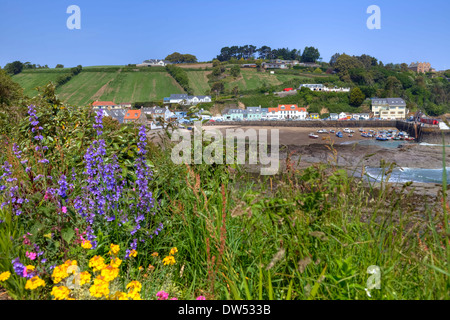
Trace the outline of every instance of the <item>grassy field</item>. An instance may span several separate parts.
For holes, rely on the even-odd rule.
[[[53,72],[49,72],[47,73],[40,71],[37,72],[29,73],[21,73],[17,75],[14,75],[12,79],[19,84],[24,88],[24,94],[31,97],[36,95],[38,93],[35,89],[36,87],[46,85],[49,81],[53,81],[55,84],[57,78],[65,73]]]
[[[208,81],[207,74],[211,72],[209,71],[189,71],[187,72],[188,76],[190,85],[193,90],[195,95],[204,95],[206,91],[210,90],[210,84],[209,86]]]
[[[151,73],[127,72],[124,72],[116,74],[115,78],[107,85],[102,95],[100,96],[100,100],[111,100],[117,102],[155,101],[170,96],[170,94],[184,93],[184,91],[179,85],[168,73],[156,72]]]

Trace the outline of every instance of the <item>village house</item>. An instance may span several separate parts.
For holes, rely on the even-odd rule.
[[[348,118],[347,114],[345,112],[341,112],[340,114],[339,112],[338,119],[339,120],[343,120]]]
[[[124,103],[120,103],[119,106],[121,109],[130,109],[132,107],[132,103],[130,102],[126,102]]]
[[[339,115],[336,113],[330,113],[329,118],[331,120],[337,120],[339,119]]]
[[[223,115],[224,122],[225,121],[242,121],[244,117],[244,114],[246,110],[238,109],[225,109],[222,115]]]
[[[309,116],[310,119],[314,119],[315,120],[320,119],[320,117],[318,113],[311,113]]]
[[[280,62],[263,62],[262,65],[263,68],[268,69],[288,69],[288,64]]]
[[[150,119],[156,120],[160,118],[167,122],[171,118],[175,116],[173,112],[169,110],[167,106],[163,108],[154,106],[155,107],[149,107],[143,108],[141,109],[143,113],[147,116],[148,115],[147,119],[148,118],[152,118]]]
[[[266,119],[268,110],[267,108],[261,108],[261,106],[257,106],[259,107],[247,107],[247,109],[246,109],[243,117],[245,121],[246,120],[250,121]]]
[[[147,119],[144,113],[139,110],[128,110],[124,118],[124,123],[133,123],[146,124],[147,120]]]
[[[372,110],[375,118],[388,119],[405,119],[408,112],[406,108],[406,102],[401,98],[372,98]]]
[[[281,119],[279,120],[288,119],[294,119],[305,120],[308,114],[308,113],[305,108],[299,108],[297,104],[296,106],[295,104],[293,105],[278,105],[278,107],[274,108],[268,108],[268,118],[273,119]]]
[[[120,106],[111,101],[96,101],[92,103],[93,109],[116,109],[120,108]]]
[[[124,123],[124,118],[127,112],[127,110],[121,109],[111,109],[113,110],[102,109],[103,113],[103,117],[110,117],[116,120],[121,124]]]

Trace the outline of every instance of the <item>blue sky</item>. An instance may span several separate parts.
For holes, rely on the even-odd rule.
[[[142,0],[115,1],[93,0],[0,0],[0,67],[13,60],[27,61],[52,67],[59,63],[69,67],[77,65],[121,65],[131,63],[139,63],[148,58],[164,58],[174,51],[193,54],[201,61],[213,60],[224,46],[252,44],[258,46],[267,45],[273,48],[287,47],[303,50],[307,46],[313,46],[318,48],[325,62],[336,52],[354,55],[369,54],[386,63],[395,63],[419,61],[429,62],[438,70],[450,69],[450,1],[446,0],[397,0],[393,1],[377,0],[265,1],[229,0],[225,1],[207,0],[170,0],[164,1]],[[70,15],[65,12],[70,5],[78,5],[81,10],[81,30],[69,30],[65,24]],[[365,12],[370,5],[378,5],[381,10],[381,30],[369,30],[365,24],[370,15]]]

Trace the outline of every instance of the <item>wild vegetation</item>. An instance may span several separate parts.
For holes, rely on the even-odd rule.
[[[284,170],[275,176],[254,176],[238,165],[176,164],[171,160],[173,143],[163,138],[163,149],[147,139],[145,126],[123,125],[97,114],[89,107],[74,107],[59,101],[51,84],[41,89],[39,95],[32,100],[23,97],[19,88],[6,78],[11,89],[2,94],[0,160],[0,284],[13,299],[283,299],[447,299],[450,286],[450,238],[445,180],[439,202],[432,202],[407,192],[405,186],[386,183],[395,164],[384,164],[386,180],[379,185],[366,184],[350,175],[333,161],[299,169],[287,158]],[[377,267],[381,274],[379,290],[372,272]]]

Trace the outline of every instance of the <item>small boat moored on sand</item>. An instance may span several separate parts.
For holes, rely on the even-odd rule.
[[[317,134],[311,133],[309,134],[309,138],[316,139],[320,138],[319,137]]]

